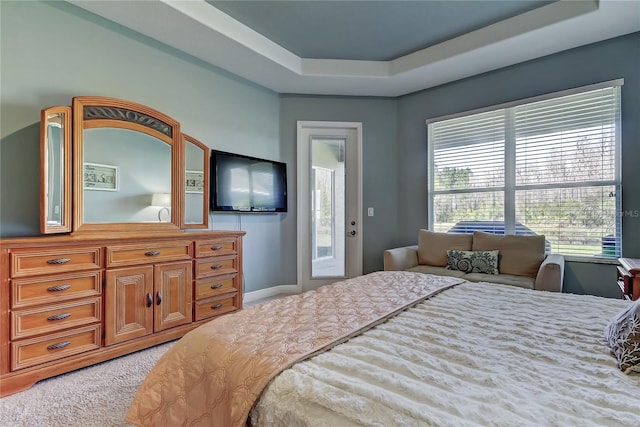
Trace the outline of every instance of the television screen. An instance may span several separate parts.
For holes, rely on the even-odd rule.
[[[286,172],[286,163],[279,162],[245,156],[213,150],[211,165],[211,207],[213,211],[246,212],[287,212]]]

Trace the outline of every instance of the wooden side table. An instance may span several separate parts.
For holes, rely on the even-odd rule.
[[[626,258],[619,258],[618,260],[621,265],[617,269],[617,283],[621,290],[623,295],[623,298],[631,300],[637,300],[640,296],[640,259]]]

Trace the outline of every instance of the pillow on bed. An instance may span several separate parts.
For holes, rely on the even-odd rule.
[[[609,345],[612,353],[617,358],[618,366],[623,372],[629,374],[633,372],[640,373],[640,300],[637,300],[633,305],[612,319],[605,332],[605,338]]]
[[[499,274],[498,265],[499,250],[487,251],[474,251],[452,250],[447,250],[447,269],[452,270],[458,270],[467,273],[472,273]]]

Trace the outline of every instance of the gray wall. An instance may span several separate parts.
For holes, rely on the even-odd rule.
[[[398,98],[398,182],[402,189],[398,188],[399,198],[399,221],[401,225],[394,244],[398,245],[413,244],[416,240],[417,229],[427,227],[427,152],[426,119],[488,106],[613,79],[624,78],[626,82],[622,88],[622,148],[623,210],[631,213],[623,217],[623,256],[628,257],[640,257],[640,218],[632,213],[640,210],[640,181],[637,177],[637,160],[640,155],[640,38],[640,32],[630,35],[560,53]],[[615,267],[611,265],[569,262],[566,267],[565,292],[590,293],[608,296],[618,296],[615,280]]]
[[[151,106],[181,122],[182,130],[213,148],[280,160],[279,119],[279,98],[278,94],[228,73],[64,2],[15,2],[2,0],[0,4],[1,95],[0,140],[0,237],[39,235],[39,122],[41,109],[53,105],[70,105],[73,96],[92,95],[120,98]],[[281,284],[295,284],[295,263],[286,258],[264,254],[295,253],[295,221],[288,220],[286,215],[257,215],[240,218],[236,215],[212,215],[212,227],[219,229],[234,229],[241,227],[248,232],[245,241],[246,290],[250,291]]]

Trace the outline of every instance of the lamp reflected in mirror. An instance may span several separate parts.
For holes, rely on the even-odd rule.
[[[171,219],[171,215],[170,211],[171,205],[171,193],[152,193],[151,206],[160,207],[160,209],[158,212],[158,220],[161,222],[169,222]]]

